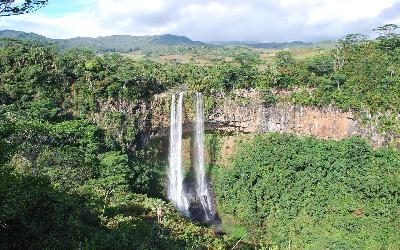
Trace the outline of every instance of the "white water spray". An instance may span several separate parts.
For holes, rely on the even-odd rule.
[[[206,175],[205,171],[204,156],[204,123],[203,100],[201,92],[195,94],[196,104],[196,118],[194,132],[194,155],[194,167],[196,175],[196,192],[201,202],[205,215],[206,222],[207,221],[211,220],[213,215],[211,204],[211,199],[208,188]]]
[[[182,156],[182,130],[183,108],[183,94],[182,92],[177,95],[179,96],[178,103],[176,103],[176,96],[172,95],[170,123],[170,134],[169,157],[169,166],[170,164],[169,174],[168,197],[174,204],[179,211],[188,216],[189,214],[189,203],[185,192],[183,188],[183,179]]]

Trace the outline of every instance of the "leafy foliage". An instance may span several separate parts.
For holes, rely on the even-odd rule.
[[[137,127],[135,114],[105,111],[106,126],[102,127],[92,121],[94,114],[103,114],[99,107],[101,103],[116,101],[130,103],[135,110],[137,100],[149,100],[154,93],[163,91],[175,82],[168,73],[170,66],[160,67],[155,63],[149,62],[139,63],[122,56],[112,54],[97,56],[91,51],[75,50],[61,52],[53,47],[5,39],[0,49],[0,183],[0,249],[57,249],[61,248],[74,249],[88,248],[101,249],[182,249],[204,248],[225,249],[230,239],[216,236],[211,229],[190,222],[161,200],[148,198],[144,194],[163,198],[163,185],[160,180],[163,176],[164,162],[159,159],[159,152],[152,148],[137,148],[133,151],[128,151],[143,131]],[[164,214],[163,223],[157,223],[156,214],[157,207],[162,207]],[[127,123],[130,129],[118,134]]]
[[[232,245],[231,239],[214,235],[212,230],[189,222],[177,214],[170,205],[146,195],[163,198],[162,182],[165,165],[159,152],[152,147],[144,148],[141,141],[146,130],[146,119],[137,111],[156,94],[175,88],[202,91],[206,95],[213,92],[255,88],[261,91],[265,105],[274,105],[278,100],[275,90],[289,90],[291,101],[298,104],[323,106],[333,104],[343,110],[353,110],[359,114],[378,115],[381,130],[398,137],[400,129],[398,114],[400,110],[399,52],[397,26],[390,25],[378,28],[380,35],[377,40],[369,41],[359,34],[346,36],[335,49],[321,52],[309,58],[297,58],[289,51],[278,52],[270,64],[265,64],[257,53],[249,49],[228,47],[213,51],[215,58],[210,64],[157,63],[152,61],[142,61],[118,54],[100,54],[81,49],[61,50],[53,44],[39,44],[8,39],[0,40],[0,210],[1,248],[97,248],[101,249],[200,248],[222,249]],[[235,157],[230,169],[212,168],[212,173],[216,173],[215,186],[221,212],[238,218],[246,226],[256,242],[266,246],[286,247],[289,243],[299,248],[358,248],[362,246],[376,248],[399,248],[400,242],[394,229],[398,226],[399,206],[399,152],[393,149],[372,150],[365,142],[355,138],[338,142],[274,135],[257,138],[248,144],[243,144]],[[203,53],[209,49],[201,47],[175,47],[177,52]],[[208,136],[207,145],[217,152],[221,146],[216,137]],[[155,223],[155,211],[159,205],[165,212],[165,219],[160,223]],[[206,109],[215,108],[218,100],[205,97]],[[163,42],[185,38],[157,37]],[[232,60],[218,59],[219,53],[228,57]],[[219,156],[210,154],[214,162]]]
[[[214,184],[220,211],[238,218],[252,233],[254,242],[264,242],[271,246],[286,247],[290,244],[295,248],[317,248],[350,249],[370,247],[379,248],[399,248],[400,242],[396,229],[399,214],[400,190],[397,184],[400,178],[400,155],[398,151],[387,149],[374,150],[365,142],[357,138],[353,138],[341,141],[325,141],[309,138],[298,138],[287,135],[271,134],[264,136],[258,136],[249,143],[241,144],[233,159],[231,168],[219,168]]]
[[[7,16],[24,14],[32,12],[44,6],[48,3],[48,0],[30,0],[18,1],[18,3],[17,4],[15,0],[0,0],[0,16]]]
[[[52,248],[57,249],[61,248],[74,249],[83,248],[106,249],[163,249],[167,247],[171,249],[191,249],[196,248],[225,249],[228,244],[233,244],[229,238],[217,238],[211,230],[195,224],[180,216],[173,207],[160,200],[148,198],[143,195],[135,195],[126,193],[124,199],[115,200],[104,212],[105,216],[100,215],[87,203],[87,199],[83,196],[67,194],[52,187],[49,179],[44,176],[38,177],[18,174],[6,167],[1,167],[0,176],[0,245],[2,249],[31,249]],[[156,214],[157,207],[161,207],[165,215],[161,223],[157,223]]]
[[[299,104],[325,106],[331,104],[345,111],[352,110],[361,117],[378,117],[377,124],[370,123],[394,138],[399,134],[399,119],[400,105],[398,97],[400,93],[399,67],[400,35],[395,31],[399,28],[395,25],[385,25],[375,30],[380,34],[379,39],[372,41],[366,40],[365,36],[358,34],[351,34],[340,40],[338,47],[330,52],[316,56],[306,60],[307,69],[302,81],[298,81],[291,86],[303,89],[292,94],[293,102]],[[303,71],[294,67],[290,67],[301,75]],[[399,141],[395,138],[392,145],[398,145]]]

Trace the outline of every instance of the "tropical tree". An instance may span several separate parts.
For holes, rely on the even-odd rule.
[[[0,0],[0,16],[7,16],[24,14],[32,12],[44,6],[48,3],[48,0],[25,0],[21,2],[22,1],[8,0]]]
[[[103,215],[105,210],[113,195],[120,193],[127,192],[128,190],[128,182],[127,178],[129,171],[128,160],[127,155],[122,154],[119,152],[114,151],[110,151],[100,156],[99,178],[88,181],[87,186],[87,190],[92,193],[97,194],[102,201],[103,209]]]
[[[379,27],[373,30],[379,34],[379,36],[376,40],[380,41],[381,48],[385,49],[386,50],[392,50],[400,46],[400,36],[398,33],[400,26],[395,24],[386,24],[386,25]]]

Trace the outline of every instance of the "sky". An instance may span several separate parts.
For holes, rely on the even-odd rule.
[[[361,33],[370,35],[374,28],[389,23],[400,24],[400,0],[144,0],[49,0],[49,4],[36,12],[19,16],[5,17],[0,17],[0,30],[10,29],[36,33],[52,38],[69,38],[78,36],[93,37],[112,35],[152,35],[169,34],[184,35],[194,40],[205,41],[244,41],[279,42],[300,40],[309,41],[335,40],[349,33]]]

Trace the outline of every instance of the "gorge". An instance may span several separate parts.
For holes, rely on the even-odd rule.
[[[43,45],[7,40],[0,41],[0,249],[307,249],[399,249],[400,159],[399,50],[387,48],[381,39],[356,44],[339,41],[338,47],[332,50],[315,50],[306,57],[287,51],[270,51],[265,54],[243,48],[200,48],[206,60],[183,63],[170,60],[168,64],[115,53],[99,54],[83,51],[65,51]]]

